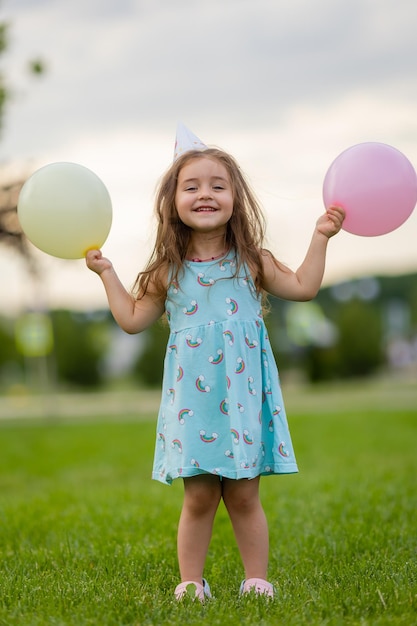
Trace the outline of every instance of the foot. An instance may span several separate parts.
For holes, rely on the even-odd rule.
[[[200,602],[204,602],[206,598],[212,598],[210,588],[206,580],[203,578],[203,584],[196,582],[192,581],[188,581],[182,582],[177,586],[174,593],[176,600],[180,601],[186,597],[189,597],[193,600],[198,599]]]
[[[241,583],[239,595],[243,595],[254,591],[256,595],[263,595],[270,598],[274,598],[274,588],[272,584],[267,581],[263,579],[257,578],[249,578]]]

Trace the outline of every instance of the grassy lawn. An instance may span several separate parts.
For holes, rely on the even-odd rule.
[[[173,601],[173,590],[178,581],[176,554],[176,528],[182,500],[182,485],[178,481],[170,488],[150,480],[154,442],[155,416],[149,411],[134,419],[130,411],[117,419],[99,419],[100,409],[85,416],[67,409],[65,417],[0,420],[0,626],[83,625],[199,625],[203,624],[312,625],[411,626],[417,623],[417,544],[416,521],[417,499],[417,397],[412,394],[383,403],[379,394],[362,389],[359,403],[350,388],[329,392],[324,412],[320,412],[318,399],[327,399],[325,389],[290,409],[290,423],[300,468],[300,475],[263,478],[262,495],[270,526],[271,544],[270,578],[279,591],[273,603],[260,598],[237,598],[243,572],[225,509],[220,508],[205,572],[216,598],[202,606],[188,601],[179,605]]]

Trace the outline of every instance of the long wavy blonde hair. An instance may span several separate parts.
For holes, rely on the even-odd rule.
[[[225,248],[235,250],[237,263],[236,272],[237,276],[243,264],[247,264],[254,277],[255,288],[258,293],[262,292],[263,273],[261,255],[265,229],[265,220],[260,206],[250,186],[234,158],[227,153],[216,148],[208,148],[203,151],[198,150],[186,152],[175,161],[163,176],[157,189],[155,201],[155,212],[157,220],[157,230],[154,248],[145,269],[138,274],[133,289],[134,296],[139,300],[147,291],[152,283],[152,295],[158,299],[165,299],[167,288],[167,273],[169,268],[170,280],[178,280],[188,251],[192,230],[179,219],[175,203],[175,198],[179,174],[182,168],[193,159],[207,158],[217,161],[225,167],[230,178],[234,200],[233,213],[227,225],[225,237]]]

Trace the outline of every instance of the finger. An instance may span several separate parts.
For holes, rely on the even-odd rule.
[[[93,249],[88,251],[86,257],[92,260],[98,260],[102,257],[102,253],[101,251],[96,249]]]
[[[342,223],[344,219],[345,215],[345,214],[344,210],[338,207],[335,207],[331,209],[333,210],[328,211],[328,217],[335,223]]]
[[[331,207],[331,208],[334,214],[338,215],[341,219],[344,219],[345,215],[345,211],[342,207],[336,206]]]

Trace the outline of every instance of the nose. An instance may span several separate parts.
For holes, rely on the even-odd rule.
[[[205,186],[201,187],[199,195],[200,199],[208,199],[212,197],[211,188],[208,186]]]

